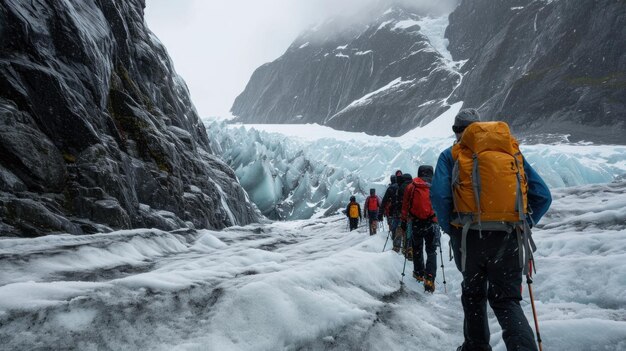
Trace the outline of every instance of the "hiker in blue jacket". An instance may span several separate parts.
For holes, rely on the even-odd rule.
[[[450,243],[454,254],[456,266],[463,273],[462,294],[462,301],[464,312],[464,342],[457,351],[492,350],[489,344],[490,336],[486,305],[488,300],[503,330],[502,336],[508,350],[537,350],[532,330],[520,306],[523,267],[520,267],[518,238],[513,231],[476,230],[470,229],[466,237],[466,257],[462,258],[462,229],[451,225],[454,209],[452,187],[452,175],[455,162],[452,155],[452,146],[440,153],[431,187],[431,201],[442,230],[450,236]],[[547,211],[551,203],[551,196],[548,186],[524,158],[523,165],[528,184],[527,202],[531,210],[529,223],[537,223]],[[481,121],[478,112],[474,109],[463,109],[456,115],[453,129],[458,143],[464,130],[472,123]]]

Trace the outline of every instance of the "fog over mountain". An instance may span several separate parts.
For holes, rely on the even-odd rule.
[[[160,11],[181,7],[169,17],[171,28],[201,20],[219,23],[213,30],[200,30],[201,37],[178,36],[179,46],[163,45],[145,23],[146,0],[0,0],[0,350],[328,350],[455,350],[463,343],[468,281],[477,277],[459,269],[476,254],[491,266],[496,262],[501,275],[489,268],[490,294],[505,292],[505,299],[490,299],[501,321],[517,321],[500,325],[495,313],[486,314],[484,335],[495,351],[516,347],[511,325],[525,327],[524,315],[545,350],[626,350],[626,145],[606,145],[623,141],[625,69],[624,1],[592,0],[463,0],[457,8],[454,1],[301,0],[169,0]],[[372,189],[382,196],[398,168],[410,179],[422,165],[432,165],[456,141],[450,126],[463,106],[477,106],[485,117],[506,119],[523,139],[520,148],[529,185],[528,198],[554,199],[544,217],[533,223],[532,237],[537,248],[530,262],[536,270],[520,291],[519,251],[514,233],[489,231],[475,250],[479,233],[470,232],[468,250],[453,263],[449,235],[438,235],[444,216],[431,223],[408,217],[413,238],[426,237],[430,266],[421,279],[417,246],[411,263],[393,241],[388,220],[379,221],[376,233],[366,222],[376,216],[371,212],[352,230],[344,212],[352,195],[362,205]],[[276,29],[271,20],[289,15],[291,20],[315,22],[290,45],[282,57],[259,68],[232,108],[241,121],[264,124],[236,124],[199,117],[183,77],[225,92],[234,85],[204,76],[207,71],[246,71],[237,58],[242,51],[258,58],[257,45],[278,46],[282,41],[255,25]],[[225,66],[204,62],[181,75],[173,67],[187,67],[178,48],[189,44],[222,57]],[[488,166],[511,175],[508,165],[482,163],[474,184],[497,181],[480,170]],[[232,31],[258,34],[223,46]],[[512,314],[510,290],[523,293],[514,300],[522,310]],[[565,134],[606,144],[568,141]],[[403,199],[411,205],[415,194],[406,190]],[[551,196],[541,188],[537,173],[548,186]],[[201,94],[195,101],[219,98]]]
[[[316,123],[350,131],[363,131],[369,134],[398,136],[417,126],[426,124],[449,108],[452,103],[463,101],[465,107],[476,107],[487,120],[506,120],[519,136],[546,138],[551,134],[569,135],[572,141],[585,140],[603,143],[624,143],[626,104],[626,35],[626,9],[619,2],[607,0],[562,1],[528,0],[496,1],[463,1],[447,16],[438,17],[402,3],[387,7],[388,3],[378,3],[349,22],[337,16],[302,33],[279,59],[257,68],[245,89],[234,102],[232,110],[238,121],[254,123]]]

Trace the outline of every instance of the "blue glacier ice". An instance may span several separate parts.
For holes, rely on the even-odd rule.
[[[435,165],[441,151],[453,144],[453,137],[441,134],[430,137],[432,133],[423,130],[424,137],[419,137],[419,129],[399,138],[369,136],[362,133],[341,132],[315,125],[229,125],[222,121],[204,121],[214,149],[232,167],[251,199],[268,218],[282,220],[303,219],[335,213],[346,205],[350,196],[354,194],[359,202],[363,201],[370,188],[375,188],[381,196],[389,183],[389,176],[399,169],[415,176],[418,166],[426,164]],[[521,149],[527,159],[541,175],[550,187],[555,188],[598,183],[607,183],[626,173],[626,146],[557,143],[528,145],[522,144]]]

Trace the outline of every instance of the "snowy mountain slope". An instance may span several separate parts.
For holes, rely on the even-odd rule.
[[[426,164],[435,165],[440,152],[454,143],[448,136],[453,118],[461,104],[457,103],[447,112],[425,127],[416,129],[399,138],[369,136],[362,133],[340,132],[318,125],[278,125],[230,126],[222,122],[207,122],[207,131],[212,141],[212,146],[235,171],[238,178],[253,202],[259,207],[263,214],[273,219],[302,219],[334,213],[345,206],[350,196],[355,194],[359,203],[369,194],[369,188],[376,188],[378,194],[383,194],[389,181],[389,176],[399,169],[415,175],[419,165]],[[551,145],[542,144],[532,145],[521,144],[525,156],[551,187],[559,187],[608,182],[626,173],[626,146],[567,144],[558,143]]]
[[[607,144],[624,144],[626,105],[626,9],[620,1],[608,0],[555,1],[541,0],[462,0],[450,15],[436,18],[424,17],[403,6],[373,11],[368,20],[358,25],[339,25],[350,20],[334,19],[303,33],[281,57],[258,68],[243,91],[233,104],[232,111],[240,123],[315,123],[343,130],[395,136],[401,135],[417,126],[423,126],[458,101],[478,109],[487,120],[506,120],[524,136],[544,140],[551,134],[569,134],[572,141],[584,140]]]
[[[399,282],[404,259],[391,251],[382,252],[385,236],[369,237],[363,229],[348,233],[342,216],[302,221],[284,222],[193,233],[138,230],[88,236],[51,236],[34,239],[2,239],[0,245],[0,338],[7,349],[60,348],[96,349],[217,350],[357,350],[404,349],[451,350],[462,342],[462,315],[460,303],[460,275],[447,260],[447,236],[442,237],[448,293],[443,293],[440,270],[435,295],[424,295],[422,286],[406,276],[403,290]],[[534,286],[544,345],[549,350],[622,350],[626,345],[626,259],[626,181],[561,189],[554,191],[555,202],[544,223],[535,230],[538,272]],[[494,351],[505,350],[494,316],[490,318]],[[526,291],[522,305],[528,318],[532,318]]]
[[[0,0],[0,236],[37,236],[53,233],[87,234],[139,227],[152,227],[170,230],[183,227],[218,228],[236,224],[246,224],[258,219],[257,213],[248,202],[232,171],[211,151],[205,129],[199,119],[184,81],[176,73],[165,48],[144,23],[145,0],[110,0],[26,1]]]
[[[373,20],[354,24],[344,19],[330,20],[300,35],[280,58],[256,69],[246,88],[234,102],[232,109],[237,121],[247,123],[316,123],[343,130],[362,131],[376,135],[400,135],[418,125],[424,125],[448,109],[447,99],[462,80],[457,65],[451,59],[445,48],[443,32],[447,24],[447,17],[433,19],[416,14],[406,8],[396,6],[378,12]]]

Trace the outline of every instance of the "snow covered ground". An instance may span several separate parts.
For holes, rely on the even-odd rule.
[[[442,237],[448,293],[444,294],[440,270],[438,278],[435,295],[423,294],[423,288],[407,275],[403,289],[399,282],[404,260],[392,251],[381,252],[386,239],[384,235],[369,237],[363,229],[349,233],[342,216],[238,227],[220,231],[183,231],[168,233],[156,230],[138,230],[80,237],[65,235],[28,239],[0,239],[0,348],[10,350],[57,349],[110,350],[452,350],[462,342],[462,315],[460,303],[460,275],[447,259],[447,236]],[[534,286],[545,350],[626,350],[626,181],[615,183],[556,189],[554,203],[543,224],[536,231],[538,272]],[[491,317],[492,343],[497,351],[504,350],[497,322]],[[527,317],[532,318],[527,297],[523,304]]]

